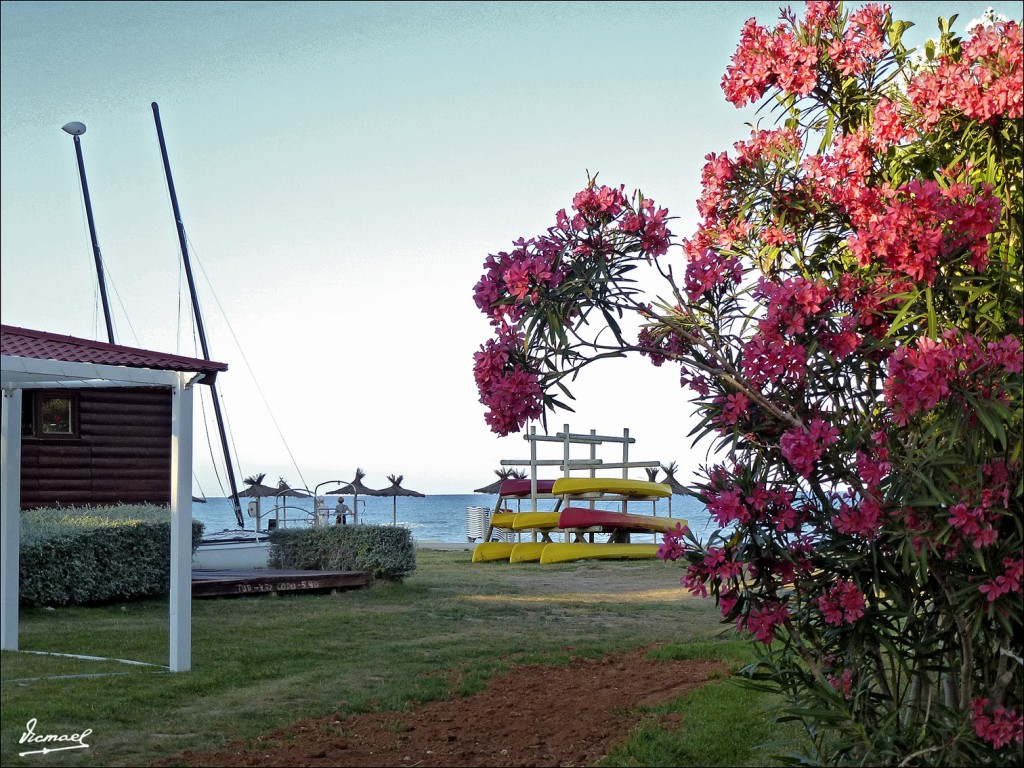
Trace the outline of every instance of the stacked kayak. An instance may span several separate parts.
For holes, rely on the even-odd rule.
[[[482,542],[474,549],[473,562],[497,561],[555,563],[587,559],[647,559],[656,557],[658,544],[622,542],[614,538],[607,542],[580,541],[551,542],[549,534],[553,532],[574,533],[640,533],[659,534],[687,521],[679,519],[570,506],[560,511],[526,512],[499,511],[491,517],[491,526],[521,533],[532,533],[535,539],[540,535],[542,540],[511,542]],[[671,488],[665,484],[621,478],[562,478],[544,484],[544,489],[556,497],[570,497],[581,500],[614,499],[629,501],[651,500],[671,496]]]

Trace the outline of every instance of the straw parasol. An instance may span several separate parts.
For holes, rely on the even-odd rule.
[[[266,485],[262,482],[265,477],[265,472],[257,475],[245,478],[246,487],[237,493],[237,498],[247,497],[256,499],[257,505],[257,520],[261,515],[260,500],[264,498],[279,497],[277,496],[296,498],[308,496],[308,493],[293,489],[281,478],[277,487]]]
[[[678,482],[674,476],[678,468],[677,463],[673,461],[668,466],[662,465],[661,469],[665,471],[667,477],[662,481],[669,486],[674,494],[687,495],[687,490],[682,484]]]
[[[644,469],[648,476],[648,480],[653,483],[657,482],[657,478],[658,468],[649,467]]]
[[[474,490],[474,493],[489,494],[495,494],[500,492],[501,485],[505,480],[510,478],[517,479],[526,479],[526,472],[523,470],[504,468],[493,470],[499,479],[483,487]]]
[[[402,475],[396,476],[392,474],[387,476],[388,480],[393,484],[390,487],[376,491],[376,495],[381,496],[391,496],[393,499],[393,526],[397,524],[397,496],[404,496],[417,497],[424,498],[425,494],[412,490],[400,487],[403,479]]]
[[[362,483],[365,473],[361,468],[357,468],[354,480],[349,483],[327,493],[327,495],[353,495],[353,522],[358,524],[358,498],[360,495],[369,496],[376,496],[381,495],[379,492],[366,486]]]

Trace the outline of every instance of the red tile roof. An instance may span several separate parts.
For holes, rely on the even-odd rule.
[[[227,370],[228,364],[158,352],[0,324],[0,354],[14,356],[68,362],[77,362],[174,371],[191,371],[212,374]]]

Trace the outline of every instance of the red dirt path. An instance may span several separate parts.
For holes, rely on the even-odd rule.
[[[336,716],[303,720],[250,741],[234,741],[211,753],[187,752],[156,765],[220,766],[451,766],[589,766],[606,755],[643,718],[635,709],[668,701],[729,673],[726,664],[713,660],[657,661],[644,659],[647,649],[639,649],[595,659],[574,657],[569,665],[524,665],[490,680],[486,689],[478,694],[424,704],[402,713],[365,713],[342,719]]]

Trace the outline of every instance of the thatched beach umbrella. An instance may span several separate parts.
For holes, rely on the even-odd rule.
[[[474,490],[474,493],[489,494],[499,494],[502,483],[508,479],[526,479],[526,471],[520,470],[505,468],[494,470],[499,479],[483,487]]]
[[[403,476],[388,475],[388,479],[392,484],[390,487],[376,491],[376,495],[381,496],[391,496],[393,499],[393,526],[397,524],[397,496],[407,496],[423,498],[425,494],[401,487]]]
[[[687,491],[683,485],[677,481],[674,475],[678,468],[677,462],[671,462],[668,466],[662,465],[661,468],[666,473],[666,477],[662,482],[670,486],[671,489],[674,494],[686,495]]]
[[[649,468],[645,468],[645,471],[648,476],[648,481],[653,483],[657,482],[657,478],[658,468],[647,467]]]
[[[307,497],[308,493],[290,488],[282,478],[277,487],[266,485],[262,482],[266,474],[261,472],[258,476],[248,477],[243,480],[247,487],[237,492],[237,498],[249,497],[257,500],[257,519],[261,516],[260,499],[282,496],[291,498]]]
[[[376,496],[381,495],[379,492],[366,486],[362,483],[365,473],[361,468],[357,468],[354,480],[349,483],[329,492],[328,495],[353,495],[353,523],[358,524],[358,498],[360,495],[369,496]]]

